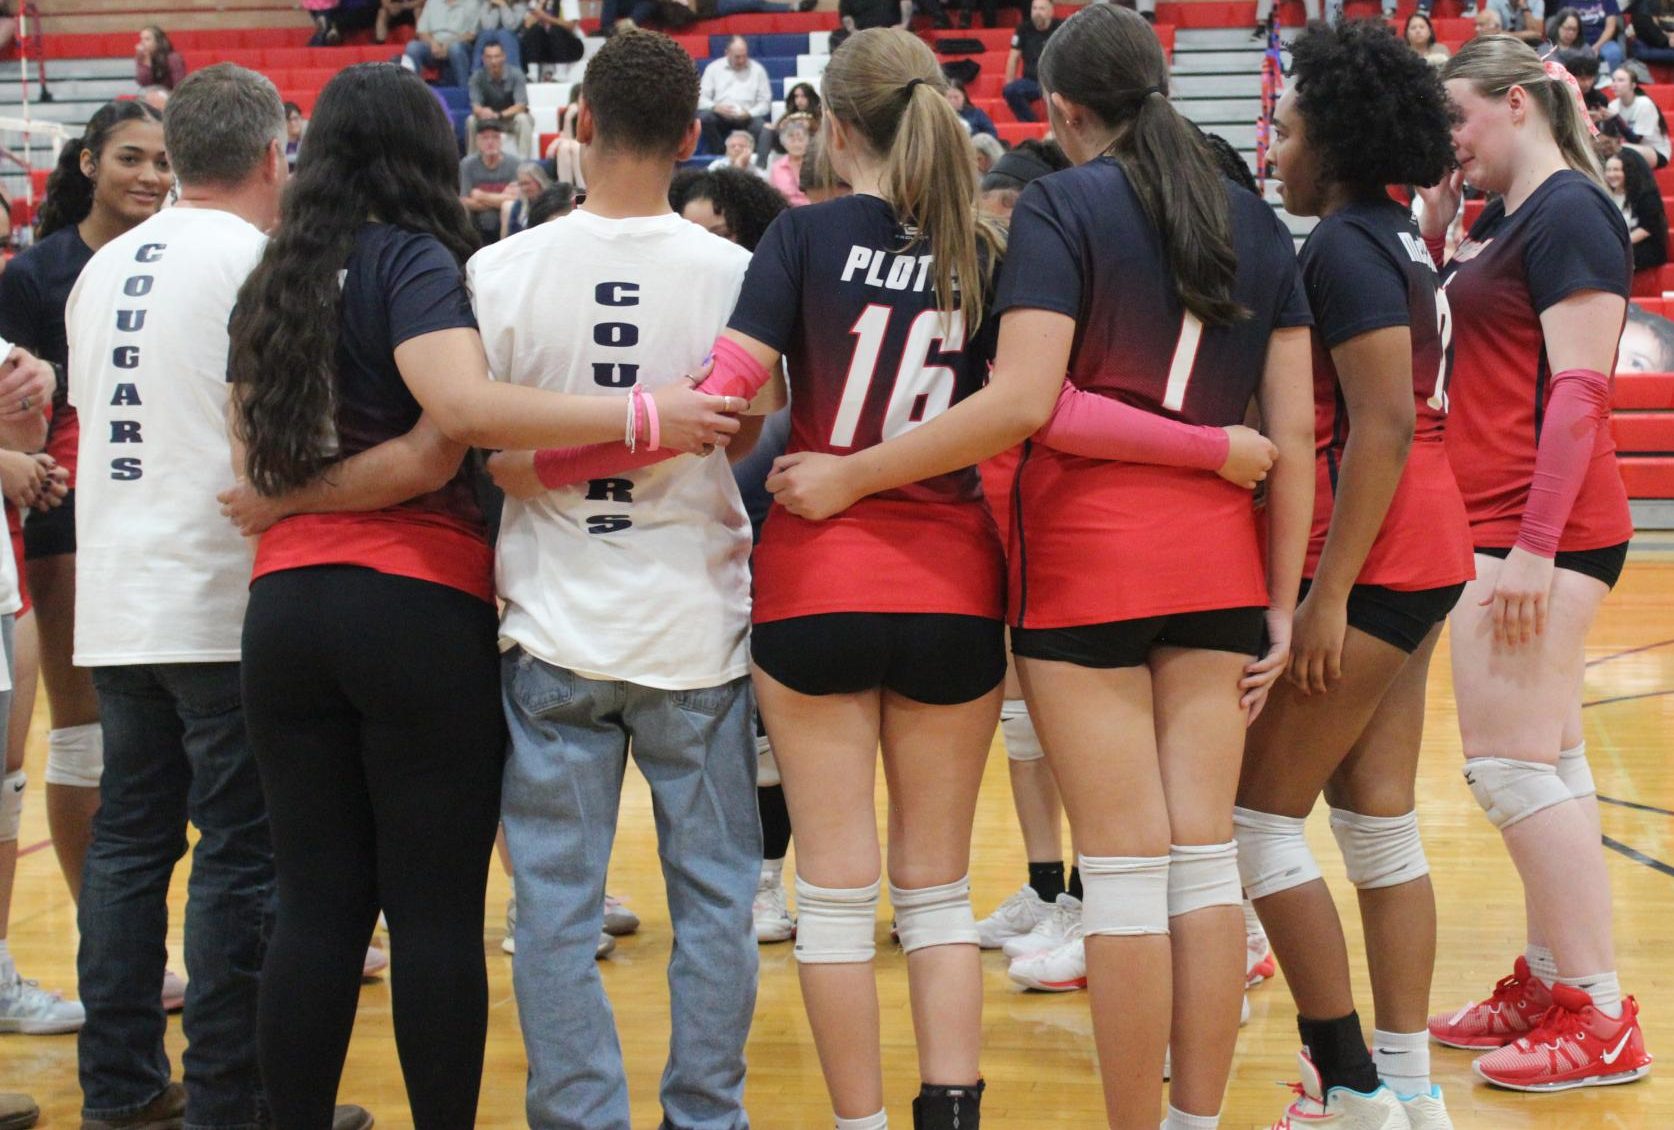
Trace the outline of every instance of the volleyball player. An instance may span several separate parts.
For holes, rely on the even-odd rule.
[[[83,267],[99,247],[158,212],[175,180],[164,150],[160,114],[142,101],[110,101],[94,113],[80,138],[67,143],[49,180],[36,243],[10,263],[0,281],[0,334],[57,367],[61,375],[49,425],[48,453],[69,472],[71,492],[60,507],[30,515],[25,527],[26,561],[40,638],[41,675],[47,690],[51,719],[45,777],[49,830],[71,897],[79,898],[103,763],[98,704],[89,673],[72,665],[75,535],[73,490],[79,427],[66,399],[62,375],[67,367],[64,306]],[[163,995],[176,1009],[184,996],[184,982],[168,973]]]
[[[1444,1045],[1489,1050],[1475,1062],[1476,1073],[1497,1086],[1538,1092],[1626,1082],[1648,1075],[1650,1062],[1633,997],[1623,997],[1615,967],[1610,887],[1600,836],[1597,801],[1579,724],[1586,633],[1622,568],[1633,528],[1608,422],[1610,381],[1630,287],[1631,253],[1626,226],[1605,192],[1580,94],[1563,68],[1508,36],[1486,36],[1469,41],[1442,71],[1459,116],[1452,137],[1464,180],[1501,198],[1488,205],[1443,273],[1455,321],[1455,374],[1446,444],[1470,517],[1477,573],[1451,616],[1454,683],[1470,788],[1505,842],[1525,889],[1527,949],[1488,999],[1431,1017],[1428,1030]],[[1428,194],[1423,233],[1436,251],[1459,203],[1457,179]]]
[[[1133,12],[1104,4],[1078,12],[1055,33],[1040,62],[1056,136],[1078,166],[1025,188],[1012,220],[1011,251],[999,285],[1000,341],[990,386],[916,431],[841,459],[799,452],[782,458],[778,497],[793,513],[824,517],[867,495],[985,458],[1032,433],[1048,416],[1066,371],[1075,386],[1121,396],[1082,395],[1071,415],[1177,416],[1194,425],[1238,425],[1254,396],[1279,453],[1268,478],[1266,583],[1249,494],[1214,473],[1243,442],[1211,435],[1190,448],[1198,469],[1103,461],[1032,443],[1019,469],[1010,615],[1021,676],[1081,852],[1086,953],[1109,1123],[1125,1130],[1153,1124],[1173,1012],[1170,1128],[1215,1126],[1230,1066],[1244,983],[1243,927],[1231,816],[1245,726],[1284,667],[1312,500],[1307,385],[1308,313],[1288,234],[1261,200],[1229,188],[1191,127],[1166,100],[1167,65],[1148,25]],[[1110,430],[1098,419],[1057,441],[1088,451]],[[1191,975],[1171,981],[1175,963]]]
[[[1273,156],[1287,211],[1322,218],[1300,255],[1313,316],[1316,441],[1315,512],[1303,593],[1294,621],[1291,668],[1249,733],[1235,819],[1242,879],[1268,931],[1299,1011],[1303,1088],[1286,1117],[1297,1125],[1322,1117],[1339,1127],[1451,1127],[1439,1090],[1430,1085],[1425,1020],[1435,949],[1435,905],[1413,805],[1427,672],[1442,623],[1473,571],[1465,510],[1443,447],[1451,324],[1435,266],[1407,210],[1388,198],[1386,184],[1434,184],[1452,167],[1447,99],[1434,69],[1376,22],[1313,30],[1294,43],[1293,81],[1275,111]],[[1352,999],[1346,948],[1335,906],[1304,838],[1305,820],[1324,790],[1350,879],[1359,890],[1377,1013],[1373,1049],[1369,1055]]]

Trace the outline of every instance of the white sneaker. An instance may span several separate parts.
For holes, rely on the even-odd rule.
[[[165,1013],[177,1013],[183,1010],[185,1001],[187,980],[171,970],[165,970],[162,983],[161,994],[162,1007]]]
[[[639,928],[641,923],[637,914],[627,907],[616,897],[607,893],[604,900],[603,923],[604,932],[613,936],[623,936],[635,933]]]
[[[1274,976],[1277,970],[1276,961],[1272,953],[1269,941],[1265,933],[1246,933],[1246,988],[1251,988]]]
[[[996,910],[976,924],[981,949],[997,949],[1010,940],[1028,935],[1053,912],[1054,905],[1040,898],[1032,887],[1026,884],[998,906]]]
[[[1343,1087],[1335,1087],[1324,1094],[1319,1072],[1305,1051],[1298,1054],[1302,1081],[1293,1085],[1298,1097],[1270,1130],[1318,1130],[1328,1127],[1332,1130],[1408,1130],[1409,1122],[1402,1105],[1390,1088],[1381,1083],[1373,1093],[1365,1094]]]
[[[0,1033],[15,1033],[29,1035],[40,1035],[70,1033],[81,1029],[85,1021],[84,1007],[78,1002],[64,1000],[61,994],[42,989],[36,981],[22,979],[14,972],[10,981],[0,984]]]
[[[602,959],[610,955],[617,946],[616,938],[608,933],[601,931],[598,944],[595,951],[595,959]]]
[[[505,930],[501,946],[502,952],[509,954],[516,954],[515,938],[517,915],[517,905],[515,895],[507,901],[505,923]]]
[[[1453,1124],[1444,1102],[1441,1087],[1433,1085],[1429,1093],[1400,1100],[1400,1105],[1406,1114],[1411,1130],[1453,1130]]]
[[[789,911],[782,871],[765,868],[761,872],[752,908],[756,940],[761,944],[784,942],[795,936],[795,921]]]
[[[362,979],[374,979],[388,969],[390,960],[386,951],[375,945],[369,945],[363,961]]]
[[[1073,929],[1078,937],[1082,914],[1082,901],[1064,892],[1058,896],[1051,913],[1039,921],[1028,934],[1008,940],[1000,947],[1005,955],[1014,959],[1054,949],[1068,940]]]
[[[1051,992],[1067,992],[1085,989],[1087,968],[1081,922],[1073,924],[1071,936],[1055,948],[1013,959],[1009,971],[1010,979],[1029,989]]]

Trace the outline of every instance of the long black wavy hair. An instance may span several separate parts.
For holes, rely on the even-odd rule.
[[[691,200],[706,199],[725,220],[735,242],[753,253],[771,222],[789,206],[782,194],[760,177],[735,169],[687,170],[676,174],[670,186],[670,206],[679,214]]]
[[[296,173],[284,197],[280,227],[240,291],[230,326],[229,374],[235,385],[237,435],[245,445],[247,477],[259,492],[272,496],[304,485],[337,459],[331,433],[340,315],[339,272],[345,267],[361,225],[371,220],[436,237],[462,265],[479,243],[457,194],[459,157],[453,131],[436,97],[416,75],[390,63],[351,66],[332,79],[322,91],[299,153]]]
[[[84,174],[81,165],[81,153],[91,151],[96,167],[111,136],[118,127],[133,121],[161,122],[161,114],[147,103],[133,99],[109,102],[96,111],[88,122],[81,137],[66,142],[49,177],[37,224],[36,237],[42,239],[63,228],[79,224],[90,215],[94,201],[95,181]]]

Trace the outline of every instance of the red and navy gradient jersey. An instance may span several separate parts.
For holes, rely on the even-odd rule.
[[[1023,191],[1013,215],[1008,252],[998,289],[997,311],[1029,308],[1062,313],[1076,321],[1069,377],[1078,387],[1118,398],[1131,405],[1199,425],[1226,426],[1241,423],[1262,379],[1270,337],[1276,329],[1312,324],[1290,235],[1265,201],[1223,179],[1238,267],[1232,296],[1250,315],[1228,326],[1205,327],[1178,299],[1164,242],[1116,160],[1104,158],[1036,180]],[[1201,610],[1264,605],[1268,598],[1251,494],[1211,472],[1080,458],[1031,442],[1018,472],[1011,543],[1010,617],[1015,625],[1044,628],[1091,624]]]
[[[769,227],[754,255],[729,327],[784,354],[791,387],[791,435],[787,449],[844,455],[894,438],[943,412],[981,387],[993,356],[997,317],[969,327],[962,312],[938,310],[931,252],[926,242],[914,244],[886,200],[858,195],[783,212]],[[997,530],[984,502],[974,466],[867,498],[826,522],[808,523],[776,506],[770,511],[754,560],[756,622],[832,612],[937,612],[1000,617],[1003,594],[1003,555]]]
[[[1476,547],[1509,548],[1516,540],[1528,494],[1552,375],[1539,315],[1575,293],[1598,290],[1627,298],[1631,284],[1631,247],[1622,215],[1600,188],[1579,172],[1564,170],[1552,175],[1510,216],[1499,199],[1488,205],[1443,273],[1445,291],[1455,319],[1453,379],[1447,391],[1451,407],[1445,445],[1467,507]],[[1583,484],[1560,541],[1561,551],[1596,549],[1628,542],[1634,531],[1609,427],[1601,427]]]
[[[1416,416],[1414,442],[1377,539],[1362,566],[1356,582],[1409,591],[1453,585],[1473,577],[1472,545],[1462,499],[1443,447],[1451,357],[1451,315],[1432,259],[1408,210],[1387,199],[1348,205],[1320,222],[1298,256],[1315,325],[1313,341],[1316,442],[1315,514],[1304,576],[1313,578],[1331,522],[1342,458],[1352,423],[1331,351],[1364,334],[1392,327],[1410,328],[1413,390]]]

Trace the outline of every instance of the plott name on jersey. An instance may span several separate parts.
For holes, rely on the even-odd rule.
[[[111,419],[108,444],[143,444],[141,421],[137,419]],[[110,477],[116,481],[135,481],[143,476],[142,458],[137,455],[119,455],[110,460]],[[124,334],[139,334],[146,322],[146,308],[121,308],[115,311],[117,330]],[[111,364],[119,370],[137,370],[141,359],[140,344],[121,344],[113,350]],[[133,299],[145,298],[151,294],[156,277],[149,274],[137,274],[127,278],[123,285],[123,296]],[[137,383],[126,382],[115,385],[111,403],[112,407],[139,408],[142,403]],[[135,253],[135,261],[144,265],[159,262],[166,249],[166,244],[144,244]]]
[[[639,343],[640,328],[632,322],[617,320],[625,316],[617,311],[639,307],[639,284],[631,282],[602,282],[594,288],[594,302],[609,311],[593,326],[592,340],[595,346],[604,349],[632,348]],[[639,365],[609,361],[594,361],[592,365],[595,383],[602,387],[626,389],[637,383]],[[588,502],[606,502],[629,506],[633,503],[631,480],[623,478],[590,480],[585,497]],[[589,514],[585,520],[589,534],[597,535],[611,534],[630,529],[633,524],[630,515],[622,513]]]
[[[877,248],[855,245],[850,248],[840,280],[847,283],[859,276],[866,285],[893,291],[925,291],[930,282],[928,273],[933,257],[929,255],[893,255]]]

